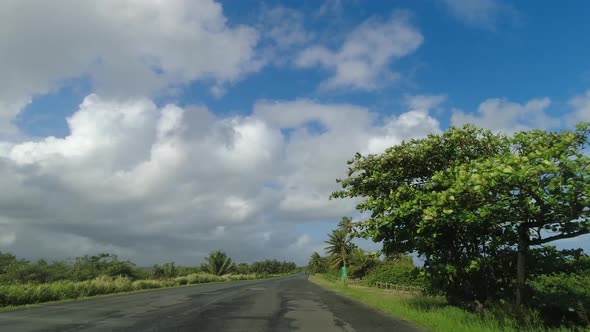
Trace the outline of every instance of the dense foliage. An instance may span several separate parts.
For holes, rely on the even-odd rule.
[[[414,265],[410,257],[397,261],[386,260],[377,265],[365,276],[368,283],[371,284],[377,281],[382,282],[386,282],[399,285],[405,285],[421,287],[425,286],[423,277],[421,275],[421,270]]]
[[[61,280],[80,281],[93,279],[100,276],[122,276],[131,279],[137,279],[145,276],[145,272],[140,269],[136,268],[134,264],[128,261],[120,261],[116,255],[104,253],[91,256],[87,255],[75,258],[65,262],[56,262],[48,263],[43,260],[32,262],[22,259],[17,259],[13,254],[0,252],[0,283],[4,284],[11,283],[47,283]]]
[[[326,257],[322,257],[319,253],[315,252],[311,255],[307,268],[308,272],[312,274],[319,273],[324,273],[328,271],[328,260]]]
[[[287,273],[291,272],[297,268],[296,264],[292,262],[273,260],[264,260],[262,261],[254,262],[250,265],[248,269],[250,273],[267,274],[276,274]]]
[[[369,214],[369,218],[354,225],[359,235],[383,243],[383,251],[386,255],[416,253],[424,260],[424,273],[432,290],[443,292],[451,303],[469,307],[473,303],[508,303],[525,304],[546,314],[550,296],[558,296],[540,285],[572,278],[578,284],[588,276],[588,257],[579,251],[560,251],[546,245],[557,240],[576,237],[590,232],[590,159],[587,154],[590,124],[579,124],[575,131],[550,132],[538,130],[520,132],[509,136],[490,132],[468,125],[461,128],[452,128],[441,134],[413,140],[388,148],[383,154],[363,156],[357,153],[349,163],[348,178],[338,180],[343,189],[332,194],[332,198],[362,198],[356,209]],[[567,291],[581,309],[572,310],[581,315],[588,310],[585,293],[575,287]],[[566,317],[564,321],[586,324],[587,320]],[[556,321],[547,315],[547,322]]]
[[[31,283],[38,284],[65,280],[70,281],[81,281],[92,280],[98,277],[124,277],[131,280],[148,279],[167,279],[197,274],[204,272],[216,275],[233,274],[241,275],[256,274],[260,275],[265,274],[271,275],[291,273],[297,269],[296,263],[291,262],[274,260],[266,260],[255,262],[251,264],[243,263],[235,264],[224,252],[212,252],[207,258],[207,263],[198,267],[178,266],[173,262],[168,262],[161,265],[155,265],[150,268],[141,268],[129,261],[122,261],[116,255],[105,253],[94,255],[87,255],[63,261],[57,261],[49,263],[43,260],[32,262],[23,259],[19,259],[11,253],[0,253],[0,284],[18,284]]]

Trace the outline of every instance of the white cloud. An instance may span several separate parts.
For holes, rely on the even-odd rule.
[[[401,115],[387,119],[384,125],[379,132],[380,134],[369,139],[368,146],[362,153],[378,154],[384,152],[387,147],[399,144],[405,139],[412,138],[420,138],[425,136],[430,133],[440,133],[440,122],[428,114],[432,111],[431,110],[439,106],[447,98],[442,95],[418,95],[407,98],[406,103],[409,110]]]
[[[258,69],[260,65],[254,53],[259,34],[252,28],[244,26],[228,26],[220,5],[212,0],[189,1],[185,0],[162,1],[148,0],[110,0],[95,2],[64,0],[48,2],[9,0],[3,2],[0,11],[0,19],[3,27],[0,31],[0,114],[0,132],[15,131],[10,121],[35,95],[44,94],[58,88],[62,81],[70,78],[89,77],[97,91],[104,95],[119,97],[137,96],[155,93],[174,85],[200,79],[209,80],[218,84],[234,82],[245,74]]]
[[[310,42],[314,38],[314,34],[305,29],[305,16],[303,12],[291,8],[281,7],[267,8],[263,6],[259,13],[257,28],[261,35],[261,43],[264,45],[260,51],[260,56],[262,63],[268,63],[280,66],[284,65],[292,61],[293,57],[297,50]]]
[[[321,17],[322,16],[337,16],[341,14],[343,8],[342,1],[343,0],[324,0],[322,4],[319,8],[315,14],[315,16]]]
[[[354,211],[355,201],[328,200],[329,193],[338,188],[335,179],[344,175],[347,160],[357,151],[379,151],[402,140],[438,130],[436,120],[428,116],[426,109],[413,109],[397,117],[382,121],[366,108],[345,104],[323,104],[308,100],[282,101],[261,101],[255,104],[252,115],[219,118],[204,107],[181,108],[171,104],[158,108],[150,99],[136,98],[121,100],[92,95],[86,96],[78,111],[67,120],[71,134],[64,138],[51,137],[14,143],[2,142],[0,148],[0,223],[3,235],[0,239],[0,250],[10,250],[29,257],[62,257],[100,251],[111,251],[144,264],[170,259],[183,263],[194,263],[209,251],[223,247],[237,260],[250,260],[273,256],[303,262],[321,243],[315,243],[310,236],[295,231],[295,223],[336,220]],[[409,105],[421,107],[420,97],[408,100]],[[313,130],[312,122],[322,127],[321,131]]]
[[[416,50],[423,41],[423,37],[408,21],[407,15],[403,13],[396,13],[389,19],[384,21],[375,19],[370,19],[364,22],[352,31],[338,50],[331,50],[325,46],[317,45],[311,46],[305,49],[297,56],[296,65],[302,68],[320,67],[334,73],[329,79],[321,83],[320,89],[337,89],[346,88],[362,90],[376,90],[386,83],[399,78],[399,73],[391,71],[389,67],[393,61],[409,54]]]
[[[283,7],[276,7],[264,12],[262,18],[261,16],[262,23],[266,29],[261,28],[262,32],[271,39],[280,50],[288,49],[293,46],[301,45],[305,43],[311,38],[310,33],[306,31],[303,25],[304,18],[304,14],[296,10]]]
[[[434,108],[438,107],[441,104],[447,99],[446,95],[414,95],[416,96],[411,96],[406,99],[406,103],[409,109],[410,110],[424,112],[428,112]]]
[[[479,105],[476,113],[466,113],[459,110],[454,110],[451,119],[452,125],[461,125],[469,123],[491,130],[512,133],[517,131],[533,129],[548,129],[553,128],[559,125],[559,119],[549,116],[546,111],[551,103],[550,98],[546,98],[533,99],[523,104],[498,98],[487,99]]]
[[[511,6],[505,4],[499,0],[440,0],[447,8],[451,14],[468,25],[493,30],[495,29],[498,21],[501,17],[507,17],[513,21],[517,19],[517,11]]]
[[[590,90],[588,90],[583,94],[576,96],[569,101],[569,104],[574,108],[575,112],[572,117],[569,118],[570,125],[574,125],[579,122],[586,121],[590,121]]]

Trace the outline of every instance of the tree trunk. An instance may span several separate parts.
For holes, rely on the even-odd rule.
[[[516,302],[517,305],[521,305],[523,302],[523,298],[524,294],[526,273],[525,272],[526,264],[525,259],[528,247],[529,238],[528,227],[524,224],[520,224],[518,231],[518,245],[517,268],[517,279]]]

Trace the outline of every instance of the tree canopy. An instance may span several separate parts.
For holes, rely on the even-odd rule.
[[[584,153],[588,145],[589,124],[580,124],[575,131],[550,132],[538,130],[517,133],[510,136],[483,130],[470,125],[459,128],[453,127],[441,134],[434,134],[422,139],[415,139],[387,149],[383,154],[363,156],[357,153],[349,162],[348,178],[338,180],[343,189],[332,194],[332,198],[360,197],[364,199],[356,208],[361,212],[370,212],[370,217],[357,225],[361,235],[383,243],[384,254],[415,252],[425,258],[425,267],[440,288],[448,294],[466,299],[485,299],[497,285],[487,277],[487,270],[503,252],[516,250],[518,254],[517,271],[511,272],[516,276],[518,287],[517,302],[521,302],[521,291],[524,285],[525,259],[529,247],[545,244],[560,239],[575,237],[590,232],[590,177],[587,170],[590,160]],[[480,279],[488,279],[489,285],[481,287]]]

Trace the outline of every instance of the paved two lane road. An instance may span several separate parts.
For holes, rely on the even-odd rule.
[[[14,332],[33,331],[253,331],[368,331],[372,332],[385,331],[407,332],[417,329],[358,303],[326,290],[306,280],[304,276],[298,275],[278,279],[225,283],[159,290],[141,293],[84,300],[66,303],[44,305],[39,307],[0,313],[0,331]]]

